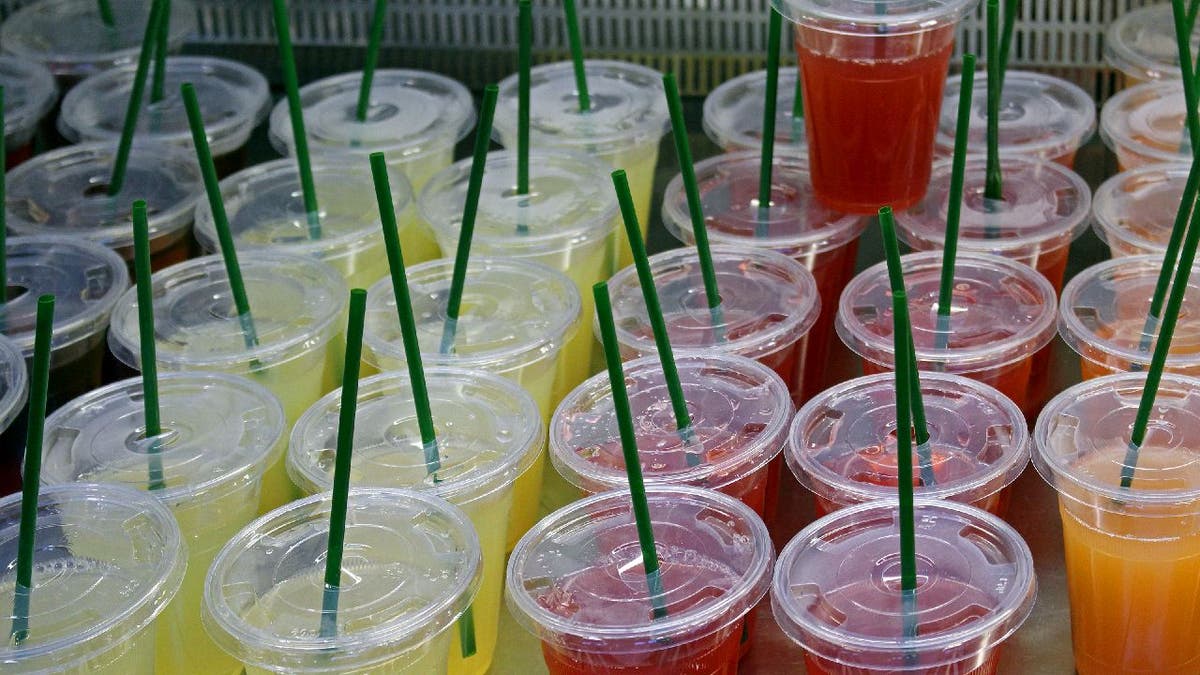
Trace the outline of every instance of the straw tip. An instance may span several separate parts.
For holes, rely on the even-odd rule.
[[[891,206],[881,206],[877,212],[880,217],[884,217],[891,216],[893,212]]]
[[[350,296],[351,302],[361,302],[365,301],[367,294],[367,290],[362,288],[353,288],[350,292]]]
[[[484,88],[484,93],[489,94],[498,95],[499,91],[499,87],[497,83],[489,83]]]

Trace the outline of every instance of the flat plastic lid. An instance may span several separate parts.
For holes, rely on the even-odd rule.
[[[1144,166],[1117,174],[1104,182],[1095,192],[1093,202],[1094,227],[1101,239],[1111,244],[1115,241],[1146,252],[1165,252],[1171,233],[1189,172],[1189,164],[1176,163]]]
[[[530,76],[530,147],[548,146],[609,153],[619,149],[649,142],[657,144],[669,128],[669,114],[659,72],[627,61],[585,60],[585,68],[591,105],[587,112],[580,111],[576,89],[573,62],[563,61],[533,67]],[[517,133],[518,76],[514,74],[501,81],[494,123],[494,136],[503,146],[515,148]]]
[[[57,99],[58,93],[57,83],[52,73],[39,62],[8,56],[0,56],[0,84],[4,89],[5,138],[9,152],[31,140],[42,118],[50,111]]]
[[[152,251],[156,240],[168,243],[185,234],[192,222],[194,210],[204,194],[202,178],[194,157],[182,149],[171,146],[138,142],[132,147],[122,188],[118,194],[110,197],[107,192],[117,148],[111,143],[92,143],[69,146],[36,156],[7,173],[7,227],[17,235],[61,235],[90,240],[112,249],[126,249],[132,259],[132,203],[137,199],[146,200]]]
[[[767,70],[756,70],[726,81],[715,88],[704,100],[702,122],[704,132],[716,144],[727,151],[746,150],[760,151],[762,144],[762,130],[765,105]],[[796,67],[779,68],[778,76],[775,133],[775,148],[807,149],[804,117],[792,117],[798,74]]]
[[[807,157],[776,151],[772,164],[771,204],[764,218],[760,217],[758,195],[760,152],[749,150],[718,155],[696,163],[695,170],[709,240],[715,243],[771,249],[792,258],[836,249],[856,239],[866,227],[868,219],[835,211],[823,205],[814,195]],[[666,189],[663,200],[663,223],[676,238],[689,244],[696,240],[681,174],[676,175]]]
[[[473,252],[499,256],[534,255],[547,249],[559,250],[607,237],[615,230],[618,205],[609,175],[612,170],[607,165],[583,155],[531,149],[529,163],[529,195],[519,195],[516,190],[516,153],[508,151],[491,152],[487,157],[472,242]],[[422,217],[444,241],[457,243],[468,186],[472,160],[464,159],[436,174],[420,192],[418,206]]]
[[[774,552],[765,524],[749,507],[721,493],[687,486],[647,486],[647,501],[658,550],[665,617],[654,618],[628,492],[610,491],[579,500],[547,516],[522,538],[510,556],[506,579],[507,603],[515,619],[545,642],[577,649],[600,649],[604,651],[645,652],[671,648],[670,643],[696,641],[741,619],[767,592]]]
[[[455,264],[453,259],[435,260],[408,268],[406,275],[424,363],[506,373],[544,358],[552,358],[580,325],[581,295],[573,282],[563,274],[538,263],[513,259],[473,257],[468,261],[452,353],[442,355],[441,348],[447,321],[447,305]],[[406,361],[391,277],[379,281],[369,289],[364,332],[364,359],[377,361],[380,354],[393,361]]]
[[[1168,81],[1143,84],[1125,89],[1109,99],[1102,108],[1100,123],[1101,136],[1110,149],[1117,153],[1123,149],[1145,157],[1148,162],[1180,162],[1190,159],[1190,145],[1185,125],[1186,107],[1183,89],[1179,81]]]
[[[693,248],[676,249],[651,256],[649,261],[671,342],[676,349],[714,349],[755,359],[778,351],[796,342],[813,326],[820,311],[820,300],[815,281],[810,272],[793,259],[768,250],[713,246],[711,250],[721,301],[720,322],[714,326],[714,316],[707,303],[697,250]],[[657,352],[636,268],[629,266],[609,279],[613,314],[620,343],[643,355]],[[597,318],[593,317],[594,334],[599,335]]]
[[[799,482],[819,496],[845,505],[896,496],[897,477],[895,374],[889,372],[854,379],[822,392],[803,406],[791,425],[785,457]],[[926,485],[914,463],[915,494],[920,497],[975,501],[998,491],[1018,477],[1028,462],[1030,440],[1024,415],[1014,403],[995,388],[970,379],[942,373],[922,372],[919,379],[929,435],[931,466],[936,483]]]
[[[265,387],[235,375],[211,372],[161,373],[158,382],[162,434],[146,439],[142,381],[141,377],[119,381],[78,398],[55,411],[46,422],[41,479],[45,483],[97,482],[118,483],[149,491],[169,504],[203,496],[204,492],[223,483],[239,481],[249,474],[260,475],[281,453],[285,422],[281,404]],[[148,481],[149,467],[161,468],[161,487],[151,487]]]
[[[258,344],[250,348],[236,311],[222,257],[206,256],[168,267],[152,275],[157,360],[160,370],[224,369],[236,365],[254,370],[270,367],[317,349],[325,349],[331,337],[342,331],[348,291],[339,274],[327,265],[311,258],[258,250],[239,253],[239,261]],[[130,289],[120,300],[113,314],[108,341],[113,354],[127,365],[140,370],[140,344],[136,289]]]
[[[101,19],[97,3],[72,0],[40,0],[15,11],[0,27],[0,42],[8,53],[44,63],[58,76],[81,77],[118,65],[135,62],[139,54],[152,4],[149,0],[110,0],[114,18],[114,27],[107,27]],[[172,0],[167,41],[170,50],[175,51],[197,27],[195,6],[186,0]]]
[[[677,428],[660,361],[652,357],[627,362],[623,365],[644,479],[649,484],[681,484],[717,490],[757,471],[781,452],[792,407],[788,387],[771,369],[745,357],[712,352],[700,355],[679,355],[676,363],[691,422],[690,435],[686,440]],[[573,390],[559,405],[550,424],[551,459],[558,471],[570,482],[590,493],[605,489],[628,489],[628,481],[608,374],[595,375]]]
[[[1142,80],[1179,80],[1181,76],[1172,5],[1168,2],[1146,6],[1129,11],[1112,22],[1104,36],[1104,55],[1107,62],[1117,69],[1132,77]],[[1191,46],[1193,53],[1200,42],[1200,27],[1194,27],[1191,38]]]
[[[430,473],[419,429],[411,384],[406,372],[389,372],[363,379],[359,384],[350,484],[427,491],[460,505],[509,484],[533,464],[542,448],[545,434],[537,404],[518,384],[495,375],[452,368],[431,367],[424,370],[435,428],[440,469]],[[287,457],[288,472],[301,489],[326,491],[332,488],[342,392],[340,388],[322,397],[305,412],[293,427]]]
[[[332,498],[328,492],[285,505],[248,525],[222,549],[215,559],[205,583],[202,619],[210,637],[224,650],[245,664],[275,671],[302,672],[311,668],[315,659],[334,672],[365,671],[426,643],[451,625],[465,611],[477,591],[481,565],[479,539],[462,511],[434,497],[401,490],[351,489],[349,494],[335,636],[321,636],[325,560]]]
[[[309,149],[314,153],[343,152],[361,156],[378,151],[386,152],[389,160],[408,160],[453,146],[468,134],[475,122],[474,101],[469,91],[458,81],[427,71],[400,69],[380,69],[375,71],[371,86],[371,102],[366,121],[357,121],[357,104],[363,74],[357,71],[324,78],[302,87],[299,91]],[[270,142],[282,154],[290,154],[294,143],[287,99],[276,104],[270,115]]]
[[[1096,103],[1084,90],[1069,81],[1043,73],[1009,70],[1003,80],[1003,88],[999,110],[999,143],[1001,153],[1012,153],[1050,160],[1072,153],[1087,141],[1096,128]],[[962,77],[957,75],[948,79],[944,89],[936,142],[939,149],[948,154],[953,152]],[[987,71],[979,70],[975,74],[969,123],[968,146],[972,149],[986,148],[987,98]]]
[[[246,143],[253,129],[265,116],[270,100],[270,92],[266,78],[256,70],[239,62],[221,58],[200,56],[172,56],[167,59],[163,100],[151,103],[148,91],[144,95],[135,136],[181,146],[194,156],[192,137],[180,90],[182,83],[194,84],[211,152],[216,156],[228,154]],[[117,142],[121,135],[137,66],[129,63],[92,76],[72,88],[64,97],[58,127],[65,137],[72,140]]]
[[[937,251],[904,255],[902,264],[918,363],[922,370],[940,369],[960,374],[995,368],[1029,357],[1051,341],[1055,335],[1056,295],[1053,287],[1041,274],[1025,265],[998,256],[962,253],[956,257],[952,316],[948,348],[937,348],[937,306],[940,282],[942,253]],[[842,292],[835,328],[845,344],[861,357],[890,368],[894,361],[892,300],[886,262],[881,262],[858,274]]]
[[[955,23],[978,5],[976,0],[772,0],[772,6],[787,19],[805,25],[814,25],[825,31],[850,35],[872,35],[882,33],[893,35],[927,31],[936,26]]]
[[[35,535],[32,599],[28,638],[17,646],[7,639],[0,646],[0,662],[20,672],[63,672],[88,670],[88,662],[111,650],[118,650],[152,622],[177,593],[183,578],[187,552],[174,516],[154,496],[112,484],[73,484],[40,488]],[[0,499],[0,598],[8,617],[12,608],[22,495],[18,492]]]
[[[1001,201],[984,197],[986,182],[986,157],[978,155],[966,158],[958,244],[960,249],[980,253],[1027,255],[1050,252],[1067,246],[1086,229],[1091,211],[1091,191],[1087,183],[1073,171],[1053,162],[1020,156],[1001,156],[1000,164],[1003,175],[1003,195]],[[929,186],[924,198],[911,208],[895,215],[897,232],[902,241],[919,250],[944,247],[953,160],[948,158],[933,164]]]
[[[130,284],[126,264],[116,253],[95,243],[79,238],[59,236],[23,236],[8,238],[6,260],[9,289],[25,289],[20,295],[12,294],[4,309],[4,334],[14,342],[26,359],[31,358],[33,353],[38,298],[44,294],[56,295],[51,350],[60,350],[92,336],[102,335],[119,300]]]
[[[1036,585],[1032,555],[1019,534],[1000,519],[981,510],[949,501],[920,499],[915,503],[916,573],[915,612],[903,608],[901,593],[899,512],[895,500],[877,501],[837,511],[805,528],[781,551],[772,586],[772,609],[782,631],[816,658],[871,672],[918,672],[958,666],[958,661],[972,662],[1011,636],[1029,616],[1035,601]],[[905,637],[905,623],[915,620],[917,637]]]
[[[25,362],[25,358],[17,344],[0,333],[0,432],[8,428],[17,415],[23,410],[28,397],[29,380]]]

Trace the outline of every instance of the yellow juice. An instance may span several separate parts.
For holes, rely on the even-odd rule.
[[[653,186],[658,159],[659,141],[655,141],[611,152],[597,153],[595,156],[609,164],[615,169],[623,169],[626,173],[631,194],[638,218],[642,236],[644,242],[648,232],[648,226],[652,217],[651,208]],[[618,263],[613,272],[633,264],[632,253],[624,227],[620,224],[616,244],[617,249],[615,259]]]

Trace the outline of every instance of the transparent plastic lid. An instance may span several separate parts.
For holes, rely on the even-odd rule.
[[[649,142],[657,144],[669,128],[669,115],[659,72],[643,66],[621,61],[585,60],[585,68],[591,104],[589,111],[580,112],[572,62],[566,61],[544,64],[532,68],[530,78],[530,140],[532,148],[548,146],[609,153],[619,149]],[[518,76],[514,74],[501,81],[493,134],[503,146],[515,148],[517,137]]]
[[[132,204],[137,199],[146,200],[152,253],[184,236],[192,223],[194,210],[204,194],[202,178],[194,156],[180,147],[137,142],[132,147],[122,188],[118,194],[110,197],[107,190],[117,147],[109,143],[91,143],[70,146],[35,156],[7,174],[7,227],[17,235],[61,235],[90,240],[116,250],[129,260],[133,258]]]
[[[647,500],[658,552],[666,617],[654,618],[628,492],[610,491],[579,500],[547,516],[520,540],[509,559],[506,583],[508,605],[516,621],[547,643],[577,649],[594,649],[606,652],[647,652],[669,648],[671,643],[696,641],[741,619],[767,592],[774,552],[765,524],[749,507],[721,493],[693,487],[653,485],[647,487]]]
[[[1074,152],[1088,140],[1096,128],[1096,104],[1092,97],[1075,84],[1054,76],[1033,72],[1009,70],[1004,78],[1000,107],[998,139],[1001,153],[1019,154],[1045,160],[1054,160]],[[962,77],[957,75],[948,79],[944,89],[936,142],[940,151],[949,156],[953,152]],[[975,72],[968,137],[968,151],[983,152],[986,146],[987,102],[987,71]]]
[[[695,170],[709,240],[715,243],[766,248],[794,258],[838,248],[857,238],[866,227],[868,219],[831,210],[818,201],[813,193],[807,157],[777,151],[773,159],[771,205],[764,217],[760,217],[758,198],[760,151],[747,150],[718,155],[696,163]],[[676,175],[666,189],[663,200],[663,222],[669,232],[686,244],[695,243],[694,230],[681,175]]]
[[[459,315],[455,323],[454,353],[443,355],[440,348],[447,323],[446,307],[455,264],[451,259],[435,260],[408,268],[406,274],[424,363],[504,373],[557,353],[580,325],[581,299],[577,287],[566,275],[538,263],[514,259],[471,257],[467,267]],[[382,355],[393,361],[406,359],[391,278],[385,278],[369,288],[364,333],[364,359],[372,362]]]
[[[721,301],[720,323],[714,324],[714,316],[707,304],[697,250],[693,248],[676,249],[651,256],[649,261],[672,345],[678,350],[711,348],[755,359],[779,351],[803,337],[815,322],[820,310],[820,300],[814,278],[799,262],[772,251],[713,246],[711,250]],[[642,356],[657,352],[636,268],[631,266],[615,274],[609,281],[613,313],[619,342]],[[594,334],[599,335],[598,319],[593,317]]]
[[[363,379],[359,385],[350,483],[354,485],[423,490],[460,505],[492,492],[511,482],[533,464],[542,448],[545,433],[536,403],[518,384],[495,375],[452,368],[430,367],[425,372],[436,435],[440,468],[430,473],[417,421],[411,383],[406,372],[389,372]],[[338,389],[321,398],[299,419],[293,428],[286,461],[290,477],[306,493],[332,489],[342,391]]]
[[[763,118],[765,105],[767,70],[757,70],[726,81],[715,88],[704,100],[702,122],[704,131],[711,140],[726,151],[751,150],[761,152]],[[801,150],[807,147],[804,117],[792,116],[799,73],[797,68],[780,68],[778,74],[775,131],[775,150],[785,149]]]
[[[247,142],[252,131],[265,116],[270,100],[270,92],[266,78],[256,70],[237,61],[208,56],[175,56],[167,58],[164,85],[164,99],[152,103],[148,92],[144,94],[135,136],[182,147],[191,155],[195,164],[192,137],[180,90],[182,83],[194,84],[211,152],[216,157],[235,151]],[[64,96],[58,128],[71,141],[102,141],[117,142],[121,135],[136,71],[136,63],[128,63],[88,78],[74,87]]]
[[[58,95],[57,83],[52,73],[39,62],[8,56],[0,56],[0,85],[4,90],[4,115],[6,148],[11,152],[31,141],[41,120],[53,107]]]
[[[626,362],[623,367],[644,478],[648,484],[689,485],[717,490],[761,469],[781,451],[792,409],[788,386],[769,368],[742,356],[714,353],[679,356],[676,364],[692,424],[687,440],[677,428],[660,362],[652,357]],[[550,424],[551,460],[565,479],[584,490],[627,489],[628,481],[608,375],[604,373],[592,377],[572,391],[559,405]]]
[[[1094,227],[1101,239],[1112,245],[1145,253],[1165,252],[1184,190],[1189,170],[1189,164],[1175,163],[1141,167],[1120,173],[1108,179],[1096,190],[1093,200]]]
[[[12,13],[0,28],[0,43],[6,52],[45,64],[55,75],[76,78],[80,78],[105,69],[137,60],[152,5],[151,0],[110,0],[114,18],[113,27],[106,26],[101,18],[97,3],[72,0],[39,0]],[[176,50],[197,27],[196,7],[186,0],[171,0],[167,45],[171,51]]]
[[[817,659],[862,672],[957,672],[985,662],[985,654],[1012,635],[1030,615],[1037,594],[1032,554],[1022,538],[1010,525],[979,509],[948,501],[919,499],[914,506],[917,587],[914,610],[905,611],[901,596],[899,512],[895,500],[877,501],[837,511],[805,527],[781,552],[772,583],[772,609],[777,622],[786,634]],[[916,637],[905,637],[905,623],[916,620]]]
[[[24,236],[8,238],[6,261],[10,298],[4,307],[4,334],[14,342],[26,359],[32,358],[38,298],[45,293],[56,297],[51,348],[57,352],[92,336],[102,335],[119,300],[130,284],[126,265],[120,257],[109,249],[83,239],[59,236]]]
[[[1174,23],[1174,17],[1171,3],[1165,2],[1130,10],[1109,24],[1103,42],[1105,61],[1128,76],[1141,80],[1179,80],[1181,75]],[[1191,47],[1193,54],[1200,43],[1200,27],[1194,27],[1191,36]]]
[[[167,503],[182,502],[222,483],[238,481],[247,475],[259,475],[279,457],[285,426],[282,405],[267,389],[243,377],[213,372],[161,373],[158,382],[162,434],[146,439],[142,378],[122,380],[77,398],[57,410],[46,421],[41,480],[47,484],[90,482],[120,483],[140,490],[148,490]],[[162,483],[150,488],[149,470],[153,466]]]
[[[1109,148],[1120,155],[1122,151],[1140,156],[1146,162],[1179,162],[1189,160],[1191,151],[1185,126],[1186,106],[1182,86],[1178,80],[1143,84],[1125,89],[1109,99],[1102,108],[1100,122],[1101,137]]]
[[[8,638],[0,646],[0,662],[20,673],[85,672],[106,660],[105,652],[119,649],[153,621],[177,593],[184,575],[187,552],[174,516],[154,496],[114,484],[72,484],[39,489],[28,637],[17,646]],[[0,598],[7,618],[13,607],[16,559],[22,495],[16,492],[0,500]]]
[[[328,492],[288,504],[249,524],[217,554],[206,580],[202,618],[205,629],[219,647],[246,664],[275,672],[312,672],[314,659],[331,672],[363,672],[422,646],[451,625],[466,610],[478,589],[481,565],[478,537],[464,514],[455,507],[431,496],[401,490],[352,488],[349,493],[335,636],[321,636],[325,562],[332,497]]]
[[[248,348],[241,321],[237,315],[222,257],[206,256],[168,267],[152,275],[157,361],[160,371],[226,368],[236,364],[252,370],[270,367],[317,349],[325,349],[334,335],[342,331],[348,292],[339,274],[324,263],[305,257],[262,251],[245,251],[238,256],[258,344]],[[140,344],[136,289],[130,289],[120,300],[114,312],[108,340],[113,354],[127,365],[140,370]]]
[[[903,255],[903,271],[919,368],[962,374],[1001,366],[1029,357],[1050,342],[1055,334],[1056,294],[1050,283],[1039,273],[1025,265],[998,256],[962,253],[956,257],[952,316],[948,348],[937,348],[937,311],[942,255],[940,251]],[[885,261],[859,273],[842,292],[835,328],[845,344],[861,357],[889,368],[894,362],[892,298]]]
[[[29,380],[25,362],[25,358],[17,344],[0,333],[0,432],[7,429],[26,404],[28,396]]]
[[[796,23],[815,26],[831,32],[852,35],[900,35],[927,31],[936,26],[956,22],[975,8],[979,0],[772,0],[772,6],[786,18]]]
[[[895,496],[898,476],[895,374],[890,372],[852,379],[823,392],[804,405],[791,424],[785,458],[799,482],[820,497],[845,505]],[[922,397],[930,439],[930,466],[936,483],[926,485],[914,459],[915,495],[927,498],[948,498],[971,503],[998,491],[1016,479],[1028,463],[1030,440],[1024,415],[1014,403],[995,388],[965,377],[924,371],[920,375]]]
[[[452,146],[465,137],[475,123],[474,101],[469,91],[458,81],[427,71],[400,69],[380,69],[375,71],[371,86],[371,102],[366,121],[357,121],[357,106],[362,77],[362,72],[352,72],[321,79],[302,87],[299,91],[309,148],[312,153],[342,152],[360,157],[376,151],[385,151],[389,160],[405,160],[425,155]],[[286,97],[276,104],[270,115],[270,142],[281,154],[291,154],[294,142]]]

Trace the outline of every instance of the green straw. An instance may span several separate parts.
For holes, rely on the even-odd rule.
[[[593,285],[593,292],[621,442],[635,521],[654,619],[661,618],[667,615],[658,559],[640,462],[635,431],[624,376],[608,290],[606,281]]]
[[[768,224],[767,215],[770,207],[772,178],[778,80],[782,26],[782,16],[772,8],[769,12],[768,41],[768,50],[766,74],[766,85],[762,129],[762,136],[758,198],[758,223],[756,227],[756,236],[765,237],[768,233]]]
[[[963,70],[958,102],[957,119],[947,210],[947,216],[938,301],[936,331],[936,345],[939,350],[948,348],[953,300],[954,272],[958,242],[966,158],[974,83],[975,57],[972,53],[963,56]]]
[[[29,401],[26,449],[24,459],[21,517],[19,528],[12,620],[10,635],[12,644],[20,644],[28,636],[35,540],[43,440],[55,298],[51,295],[43,295],[38,298],[34,350]]]
[[[519,15],[518,20],[519,39],[518,44],[518,119],[517,142],[517,195],[527,195],[529,191],[530,114],[531,47],[532,41],[532,9],[530,0],[518,0]]]
[[[356,111],[356,119],[360,122],[365,122],[370,105],[370,92],[377,64],[387,12],[387,0],[376,0],[373,14],[368,46],[363,68]]]
[[[162,433],[158,390],[152,283],[150,259],[149,231],[146,201],[138,200],[132,204],[132,216],[134,235],[136,290],[138,306],[139,333],[145,428],[145,437],[150,441],[148,457],[148,486],[151,491],[165,489],[158,436]]]
[[[136,67],[135,74],[126,110],[123,127],[107,190],[108,196],[115,196],[122,190],[129,157],[145,87],[150,58],[153,53],[153,42],[156,36],[160,17],[164,6],[162,0],[153,0]]]
[[[97,0],[99,14],[104,25],[110,28],[115,27],[115,16],[109,0]]]
[[[290,32],[286,0],[272,0],[276,30],[290,118],[304,206],[306,213],[310,239],[317,240],[322,236],[318,205],[307,141],[299,92],[299,84]]]
[[[894,340],[897,367],[895,372],[897,416],[900,426],[897,430],[897,461],[899,513],[901,591],[904,610],[903,624],[905,637],[914,638],[917,634],[915,611],[917,585],[912,470],[912,438],[905,427],[910,415],[911,372],[915,372],[909,360],[910,347],[907,343],[910,339],[907,300],[905,290],[893,291],[894,329]]]
[[[151,88],[150,101],[153,103],[162,101],[164,97],[166,66],[171,9],[171,0],[161,0],[163,6],[156,29],[154,56],[154,67]]]
[[[586,76],[582,44],[576,7],[574,0],[563,0],[563,4],[567,28],[569,45],[573,64],[580,111],[585,112],[591,110],[591,105]]]
[[[986,0],[986,45],[987,67],[987,121],[986,138],[987,150],[984,198],[991,200],[999,200],[1003,199],[1002,178],[999,160],[999,142],[1000,64],[998,53],[998,15],[999,9],[998,0]]]
[[[1004,15],[1002,21],[1002,32],[998,49],[999,71],[999,90],[1002,94],[1014,33],[1016,13],[1019,7],[1019,0],[1005,0]]]
[[[1195,27],[1195,24],[1198,12],[1200,12],[1200,0],[1191,0],[1186,15],[1186,24],[1190,29]]]

